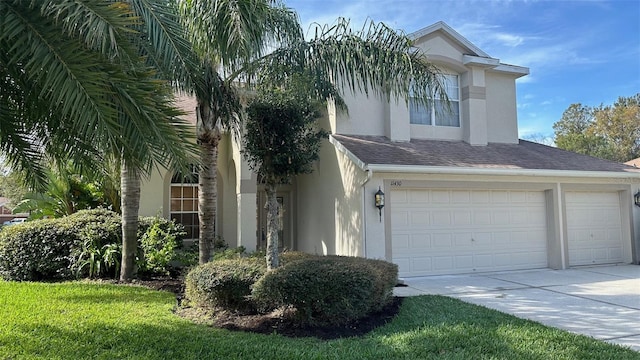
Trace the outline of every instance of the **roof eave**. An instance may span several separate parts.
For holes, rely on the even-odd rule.
[[[483,168],[461,167],[424,166],[406,165],[376,164],[367,164],[366,169],[373,172],[400,173],[425,174],[473,175],[492,175],[515,176],[552,177],[593,178],[640,179],[640,172],[626,172],[592,171],[562,170],[536,169],[508,168]]]
[[[363,171],[368,171],[367,166],[367,164],[360,159],[354,154],[349,150],[341,143],[331,135],[329,137],[329,141],[336,149],[344,154],[359,168]]]

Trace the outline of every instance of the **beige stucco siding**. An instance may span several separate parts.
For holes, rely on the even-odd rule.
[[[518,143],[518,137],[517,114],[516,103],[516,91],[515,80],[510,76],[503,74],[492,72],[487,72],[486,80],[486,90],[487,134],[489,143]]]
[[[233,145],[229,135],[225,135],[221,140],[218,147],[218,175],[217,179],[218,199],[217,227],[216,233],[223,238],[229,247],[237,247],[237,204],[236,187],[237,180],[236,173],[236,165],[233,159]]]
[[[437,31],[421,38],[416,41],[416,46],[427,54],[431,56],[430,60],[437,60],[450,59],[454,62],[462,64],[462,56],[467,50],[445,35],[442,31]]]
[[[141,216],[153,216],[160,215],[168,218],[169,214],[168,209],[168,186],[171,177],[169,174],[169,180],[168,184],[165,180],[167,176],[167,170],[163,168],[158,170],[154,170],[149,178],[142,179],[141,184],[141,190],[139,214]]]
[[[363,199],[360,185],[366,180],[366,173],[358,168],[355,164],[342,153],[338,152],[333,145],[326,140],[322,147],[320,156],[321,160],[317,162],[313,173],[297,177],[297,250],[315,254],[333,254],[355,256],[363,256],[362,241],[362,203]]]
[[[334,133],[357,135],[371,135],[380,136],[385,135],[385,104],[380,99],[373,95],[367,97],[362,94],[353,95],[349,90],[345,90],[344,99],[349,111],[339,109],[335,109],[335,117],[332,122],[330,128]]]

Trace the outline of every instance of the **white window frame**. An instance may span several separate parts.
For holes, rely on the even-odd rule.
[[[189,181],[185,181],[185,177],[179,174],[176,174],[172,177],[169,192],[170,190],[169,199],[170,197],[169,210],[170,218],[183,225],[187,233],[185,239],[198,239],[199,235],[198,201],[198,191],[197,170],[193,166],[192,171],[193,179]],[[188,224],[182,223],[183,215],[186,214],[192,216],[193,221]],[[193,201],[191,208],[191,210],[185,210],[184,201]],[[192,196],[190,197],[185,197],[184,194],[186,188],[190,188]],[[180,189],[180,197],[174,197],[174,189]],[[179,209],[174,209],[174,201],[179,201],[180,203]],[[178,176],[181,181],[175,181]]]
[[[442,77],[443,84],[448,95],[450,108],[446,108],[442,105],[442,100],[434,94],[432,106],[419,105],[414,103],[412,94],[410,94],[409,110],[410,124],[415,125],[427,125],[431,126],[459,128],[461,123],[460,114],[460,75],[445,73]],[[456,121],[451,124],[443,124],[441,120],[452,114],[458,115]],[[419,115],[419,120],[415,117]]]

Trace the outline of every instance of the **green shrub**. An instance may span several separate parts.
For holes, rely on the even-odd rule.
[[[389,294],[382,285],[387,279],[382,279],[380,272],[386,267],[369,259],[333,256],[323,257],[315,256],[304,257],[269,272],[254,285],[252,295],[253,299],[263,311],[282,306],[294,306],[299,321],[315,325],[340,325],[364,317],[385,305],[392,298],[386,299]]]
[[[175,261],[178,267],[182,269],[186,268],[190,268],[198,265],[199,261],[199,250],[197,241],[189,246],[184,246],[176,250],[176,257]]]
[[[242,246],[240,246],[236,248],[228,248],[214,252],[213,259],[215,261],[221,260],[236,259],[243,257],[246,255],[246,248]]]
[[[363,266],[367,266],[375,277],[375,281],[370,311],[373,312],[381,310],[393,300],[393,290],[398,281],[398,265],[383,260],[362,258],[360,257],[348,257],[330,256],[331,258],[335,258],[339,261],[349,261],[360,262]]]
[[[323,256],[315,255],[299,251],[285,251],[280,254],[280,258],[279,259],[282,267],[283,266],[284,266],[291,263],[295,261],[303,260],[313,258],[318,258]]]
[[[121,254],[121,219],[117,213],[104,209],[92,209],[90,210],[82,210],[63,218],[58,218],[60,222],[70,222],[78,241],[75,246],[70,249],[71,261],[69,266],[72,273],[77,277],[102,277],[106,276],[117,277],[119,271]]]
[[[81,267],[77,264],[83,261],[83,253],[86,249],[85,241],[90,240],[94,248],[101,249],[107,244],[120,243],[120,221],[118,215],[110,211],[102,209],[80,211],[67,217],[56,219],[48,219],[33,221],[5,228],[0,233],[0,276],[8,280],[51,280],[72,278]],[[85,267],[79,271],[84,275],[89,274],[89,269]]]
[[[243,311],[250,311],[254,309],[253,303],[249,298],[253,284],[266,273],[266,264],[258,259],[248,258],[240,258],[231,260],[220,260],[201,265],[191,270],[185,278],[185,294],[188,300],[201,307],[208,308],[222,307],[230,310]]]
[[[182,247],[183,242],[183,238],[186,234],[183,225],[160,217],[146,217],[140,219],[138,230],[138,243],[139,253],[137,265],[139,273],[145,275],[165,275],[170,273],[172,263],[178,259],[177,249]]]
[[[119,275],[121,255],[121,244],[117,243],[109,243],[101,246],[100,238],[96,237],[94,232],[87,230],[80,235],[82,246],[79,255],[72,259],[71,267],[78,278],[87,276],[93,278],[110,275],[116,279]]]
[[[110,276],[117,277],[120,266],[121,250],[121,217],[112,211],[101,209],[83,210],[63,218],[38,220],[5,228],[0,233],[0,277],[11,280],[46,280],[69,279],[74,277],[99,277]],[[139,269],[144,274],[165,274],[170,270],[172,261],[177,258],[176,250],[181,244],[185,234],[183,226],[159,217],[140,218],[138,233],[138,244],[141,255],[138,262]]]

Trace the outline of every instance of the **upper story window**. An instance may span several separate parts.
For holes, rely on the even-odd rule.
[[[433,103],[428,106],[421,105],[416,102],[410,97],[410,123],[413,124],[460,127],[459,82],[459,75],[444,74],[443,81],[449,100],[449,105],[447,106],[446,102],[436,97],[434,99]]]

